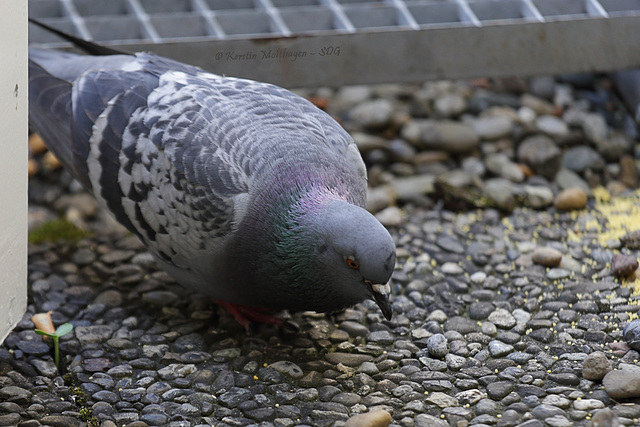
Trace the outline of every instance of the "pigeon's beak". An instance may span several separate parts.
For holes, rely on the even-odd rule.
[[[369,287],[371,291],[374,300],[381,310],[384,316],[387,320],[391,320],[392,316],[392,311],[391,304],[389,300],[390,292],[390,284],[373,284],[369,281],[364,281]]]

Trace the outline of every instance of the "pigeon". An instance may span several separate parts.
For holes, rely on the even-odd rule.
[[[67,170],[114,218],[142,241],[162,269],[184,287],[210,297],[228,309],[240,323],[271,320],[269,313],[284,310],[334,312],[356,305],[366,299],[374,299],[386,319],[392,319],[389,281],[395,265],[395,246],[389,232],[366,208],[367,169],[352,138],[332,117],[302,97],[272,84],[212,74],[202,69],[153,54],[120,52],[53,30],[85,50],[86,54],[31,48],[29,52],[29,123]]]

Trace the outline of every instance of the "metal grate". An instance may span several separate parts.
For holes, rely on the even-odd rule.
[[[200,66],[217,73],[268,81],[288,87],[422,81],[427,79],[550,74],[589,71],[608,71],[640,66],[640,0],[389,0],[376,2],[356,0],[29,0],[29,15],[53,26],[84,38],[133,51],[147,50]],[[31,24],[30,43],[53,47],[68,47],[53,35]]]

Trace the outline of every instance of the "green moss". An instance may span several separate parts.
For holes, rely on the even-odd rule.
[[[63,240],[75,242],[91,235],[89,232],[81,229],[65,219],[57,219],[46,222],[29,232],[29,243],[38,244],[46,241],[53,242]]]
[[[88,427],[98,427],[99,423],[96,417],[93,415],[91,407],[87,405],[88,399],[84,391],[76,385],[76,382],[71,374],[67,372],[63,377],[65,384],[70,385],[69,392],[75,398],[74,400],[77,407],[79,407],[78,411],[81,415],[81,419],[86,422]]]
[[[87,403],[87,397],[83,390],[79,387],[74,386],[70,388],[70,393],[75,396],[76,400],[76,404],[84,407]]]

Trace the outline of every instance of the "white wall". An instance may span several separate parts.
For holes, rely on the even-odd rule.
[[[27,291],[27,158],[28,110],[27,99],[28,94],[27,43],[27,0],[0,0],[0,56],[2,63],[0,67],[0,306],[0,344],[21,318],[26,308]]]

